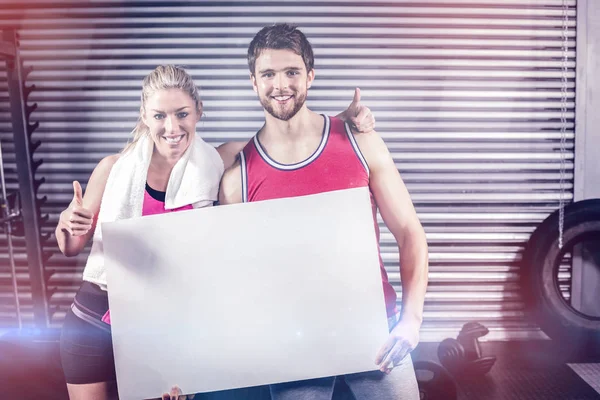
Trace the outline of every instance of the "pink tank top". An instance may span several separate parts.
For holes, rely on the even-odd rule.
[[[187,205],[182,207],[169,210],[165,209],[164,199],[165,193],[154,190],[147,185],[146,186],[146,190],[144,192],[144,197],[142,209],[142,216],[152,215],[165,213],[193,209],[192,205]],[[102,321],[110,325],[111,324],[110,317],[110,310],[108,310],[102,318]],[[154,198],[150,193],[154,193]]]
[[[151,196],[147,189],[144,193],[144,198],[142,212],[143,216],[159,214],[172,212],[191,209],[193,208],[190,204],[182,207],[169,210],[165,209],[165,203]],[[165,193],[163,192],[157,192],[160,193]]]
[[[281,164],[270,158],[256,136],[246,145],[241,154],[242,176],[242,202],[249,202],[307,195],[345,189],[369,186],[369,173],[368,166],[352,134],[341,119],[324,116],[324,128],[321,143],[317,150],[307,160],[291,165]],[[382,284],[386,305],[386,310],[389,317],[396,315],[397,311],[396,305],[397,299],[396,291],[390,283],[380,254],[379,260]],[[373,218],[378,246],[380,232],[377,220],[377,209],[373,196],[371,195]]]

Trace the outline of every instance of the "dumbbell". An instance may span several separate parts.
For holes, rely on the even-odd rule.
[[[457,377],[476,376],[482,376],[488,373],[493,366],[496,360],[495,356],[482,357],[480,344],[478,339],[488,334],[489,332],[488,328],[477,322],[468,322],[462,328],[457,339],[449,338],[443,340],[438,347],[438,356],[441,363],[450,373]]]

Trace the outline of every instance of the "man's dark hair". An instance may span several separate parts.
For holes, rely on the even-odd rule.
[[[253,76],[255,73],[255,68],[256,60],[265,49],[284,50],[290,50],[302,57],[307,71],[310,72],[314,67],[314,58],[312,48],[309,42],[303,33],[295,26],[283,23],[265,27],[255,35],[248,48],[247,58],[249,69]]]

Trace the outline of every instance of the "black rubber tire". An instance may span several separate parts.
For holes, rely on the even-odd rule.
[[[533,317],[547,335],[563,343],[581,342],[580,345],[592,344],[597,347],[600,342],[600,318],[582,314],[570,306],[563,298],[557,283],[557,271],[565,251],[572,249],[573,245],[589,239],[600,239],[600,199],[591,199],[569,204],[565,209],[563,241],[563,248],[559,250],[558,243],[559,238],[558,227],[559,215],[558,210],[552,214],[538,226],[531,236],[525,247],[520,268],[521,274],[521,285],[523,297]]]

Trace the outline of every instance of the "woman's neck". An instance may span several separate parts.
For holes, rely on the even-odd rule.
[[[160,191],[166,191],[168,182],[172,169],[182,156],[173,157],[169,158],[162,155],[154,149],[148,170],[147,179],[148,185],[154,189]]]

